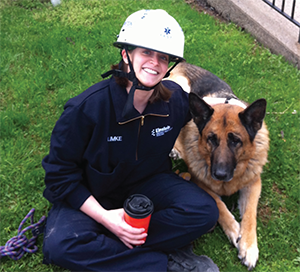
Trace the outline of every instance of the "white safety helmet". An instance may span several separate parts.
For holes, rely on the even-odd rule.
[[[184,46],[184,34],[180,26],[176,20],[165,11],[160,9],[155,10],[141,10],[134,13],[129,16],[123,25],[114,46],[123,49],[125,46],[130,47],[140,47],[168,54],[170,58],[170,61],[179,62],[183,60]]]
[[[135,74],[132,63],[129,56],[128,51],[138,47],[144,48],[163,53],[169,55],[169,61],[174,62],[173,66],[168,71],[164,77],[168,77],[170,73],[178,63],[184,60],[183,56],[184,50],[184,35],[180,26],[174,18],[169,15],[166,11],[158,9],[159,10],[140,10],[130,15],[126,20],[114,45],[119,48],[124,49],[127,55],[130,72],[126,72],[122,70],[121,61],[119,65],[119,69],[113,69],[101,75],[104,78],[110,75],[127,78],[132,84],[126,103],[123,110],[122,119],[127,120],[133,107],[134,94],[136,89],[147,91],[149,91],[156,87],[161,82],[159,82],[154,86],[148,87],[141,84]]]

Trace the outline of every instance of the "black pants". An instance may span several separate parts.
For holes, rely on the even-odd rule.
[[[53,206],[49,213],[44,238],[44,255],[45,263],[51,263],[75,271],[167,271],[168,252],[184,246],[204,234],[213,227],[218,219],[218,209],[215,202],[211,196],[194,184],[184,180],[174,174],[160,174],[150,179],[145,183],[131,191],[130,194],[137,193],[144,194],[153,201],[155,210],[152,216],[146,242],[143,246],[130,249],[125,246],[120,240],[101,225],[80,211],[75,210],[66,204],[61,203]]]

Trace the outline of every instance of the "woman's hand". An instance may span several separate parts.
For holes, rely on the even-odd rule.
[[[144,244],[144,240],[141,240],[147,236],[147,233],[142,233],[146,230],[142,228],[134,228],[127,224],[124,219],[124,209],[106,210],[101,206],[95,198],[91,195],[83,204],[80,208],[80,210],[92,218],[96,221],[104,226],[111,232],[117,236],[125,245],[131,249],[133,248],[133,245],[140,245]]]
[[[133,248],[133,245],[142,245],[144,242],[143,238],[147,237],[147,233],[142,233],[146,230],[143,228],[134,228],[127,224],[124,219],[124,209],[122,209],[110,210],[105,211],[102,215],[102,218],[100,223],[105,226],[108,230],[115,234],[127,247],[132,248]]]

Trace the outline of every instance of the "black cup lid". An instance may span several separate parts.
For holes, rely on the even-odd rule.
[[[153,202],[147,197],[145,195],[139,194],[135,194],[130,196],[130,197],[126,199],[123,206],[126,213],[131,217],[139,219],[140,218],[144,218],[148,216],[153,213],[154,207]]]

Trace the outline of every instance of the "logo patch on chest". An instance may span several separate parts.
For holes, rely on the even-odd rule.
[[[172,127],[168,125],[169,126],[164,126],[166,127],[152,129],[151,134],[154,137],[159,137],[165,135],[165,134],[173,129]]]

